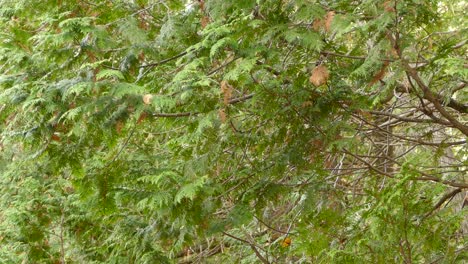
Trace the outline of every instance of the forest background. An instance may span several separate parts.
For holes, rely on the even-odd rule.
[[[460,0],[241,0],[237,1],[215,0],[186,1],[170,0],[40,0],[0,0],[0,263],[425,263],[462,263],[468,259],[466,202],[468,153],[468,108],[466,47],[468,2]]]

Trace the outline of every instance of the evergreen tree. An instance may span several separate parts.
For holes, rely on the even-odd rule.
[[[466,1],[456,0],[361,0],[241,0],[237,1],[215,0],[95,0],[83,1],[61,0],[0,0],[0,263],[219,263],[433,263],[462,263],[468,260],[466,203],[468,157],[468,106],[466,54]]]

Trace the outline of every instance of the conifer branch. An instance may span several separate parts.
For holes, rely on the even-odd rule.
[[[262,263],[266,264],[270,264],[270,262],[260,253],[255,245],[251,242],[235,236],[223,231],[222,233],[227,236],[234,239],[242,242],[247,244],[251,247],[255,254],[262,262]]]
[[[153,113],[152,116],[157,117],[175,118],[180,117],[184,117],[195,116],[200,114],[200,112],[183,112],[179,113]],[[237,97],[238,98],[233,98],[228,101],[229,104],[235,104],[246,101],[252,98],[255,94],[254,93],[243,96]]]
[[[443,203],[452,198],[456,195],[462,191],[462,188],[457,188],[445,194],[434,206],[431,211],[427,212],[424,217],[425,218],[426,218],[432,214],[435,211],[441,207]]]
[[[179,58],[186,55],[189,52],[185,51],[184,51],[172,57],[165,59],[162,60],[157,62],[147,64],[139,66],[139,68],[145,68],[158,66],[169,62]]]

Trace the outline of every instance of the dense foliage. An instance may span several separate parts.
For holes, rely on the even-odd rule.
[[[72,1],[68,0],[0,0],[0,263],[236,263],[461,263],[468,260],[467,217],[462,205],[467,188],[468,150],[468,104],[466,50],[467,23],[464,14],[468,4],[461,0],[331,0],[207,0],[203,1],[109,0]]]

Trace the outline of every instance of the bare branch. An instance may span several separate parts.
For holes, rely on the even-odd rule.
[[[454,117],[449,113],[447,111],[441,104],[438,99],[436,95],[434,95],[430,89],[423,81],[420,77],[416,70],[416,69],[410,67],[408,62],[402,55],[401,51],[398,46],[395,39],[391,34],[387,34],[388,37],[392,43],[392,44],[397,51],[397,53],[406,72],[418,85],[422,91],[425,99],[431,102],[441,115],[445,117],[448,121],[452,123],[453,126],[459,130],[468,137],[468,126],[466,126],[461,123]]]

